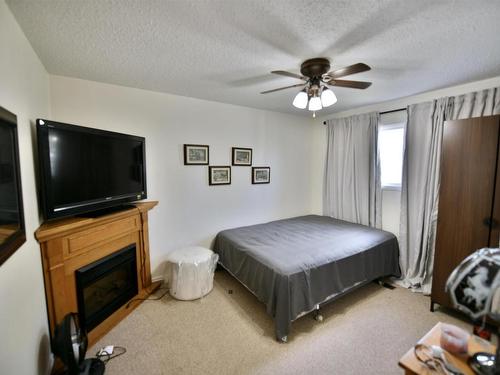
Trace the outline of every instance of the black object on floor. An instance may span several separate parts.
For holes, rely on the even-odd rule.
[[[100,375],[104,374],[105,366],[103,362],[97,358],[85,359],[85,355],[88,344],[87,336],[85,331],[81,329],[79,322],[79,318],[77,313],[69,313],[64,318],[62,322],[55,328],[55,332],[52,341],[52,352],[61,359],[65,366],[67,375]]]
[[[104,362],[99,359],[95,358],[89,358],[91,359],[87,359],[80,365],[80,369],[79,375],[100,375],[104,374],[105,370],[105,366]]]

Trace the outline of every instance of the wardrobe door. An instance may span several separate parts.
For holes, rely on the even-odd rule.
[[[432,293],[432,301],[450,307],[449,297],[445,292],[445,285],[448,277],[455,267],[467,256],[478,249],[489,245],[490,233],[490,222],[494,201],[499,135],[499,122],[497,116],[452,121],[447,121],[444,126],[441,166],[441,178],[437,227],[436,248],[434,262]]]
[[[489,247],[496,248],[500,248],[500,139],[499,142],[499,146],[497,162],[496,181],[495,189],[494,202],[491,220],[491,230],[489,242]],[[499,125],[500,129],[500,116],[495,116]]]

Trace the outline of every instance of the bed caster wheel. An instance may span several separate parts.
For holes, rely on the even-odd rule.
[[[322,322],[323,320],[323,316],[321,315],[319,305],[318,305],[314,311],[314,313],[313,318],[318,322]]]
[[[281,343],[287,343],[288,339],[288,337],[287,336],[283,336],[283,337],[278,338],[278,341]]]

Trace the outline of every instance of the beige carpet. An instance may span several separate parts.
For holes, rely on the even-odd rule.
[[[174,300],[168,294],[160,301],[146,301],[87,352],[92,355],[101,347],[107,345],[125,346],[128,352],[109,362],[106,368],[106,374],[324,374],[403,374],[397,364],[399,357],[403,354],[438,321],[444,321],[467,327],[465,323],[439,311],[433,313],[429,312],[429,298],[401,288],[390,290],[372,283],[322,308],[324,322],[318,323],[309,316],[303,317],[292,324],[292,330],[287,344],[280,344],[275,339],[272,319],[266,314],[264,306],[249,292],[224,271],[216,272],[213,292],[201,300],[188,302]]]

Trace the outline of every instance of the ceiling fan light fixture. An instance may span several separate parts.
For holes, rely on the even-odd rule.
[[[292,105],[293,103],[293,106],[300,109],[304,109],[307,107],[308,101],[308,95],[306,91],[306,88],[298,93],[297,94],[294,99]]]
[[[297,79],[303,82],[296,84],[278,88],[261,92],[261,94],[268,94],[287,89],[298,87],[305,88],[295,95],[292,103],[295,108],[302,109],[307,109],[313,113],[314,118],[315,112],[327,107],[331,106],[337,102],[337,98],[335,94],[328,86],[342,87],[352,89],[366,89],[371,86],[372,82],[349,80],[342,79],[343,77],[368,71],[372,69],[367,64],[363,63],[358,63],[334,70],[330,70],[331,66],[329,58],[320,57],[305,60],[300,67],[300,74],[279,70],[273,71],[270,73]]]
[[[309,101],[308,111],[318,111],[322,109],[322,105],[321,100],[318,96],[313,96]]]
[[[330,89],[325,87],[322,92],[321,97],[321,102],[323,107],[328,107],[336,103],[337,102],[337,98],[334,92]]]

